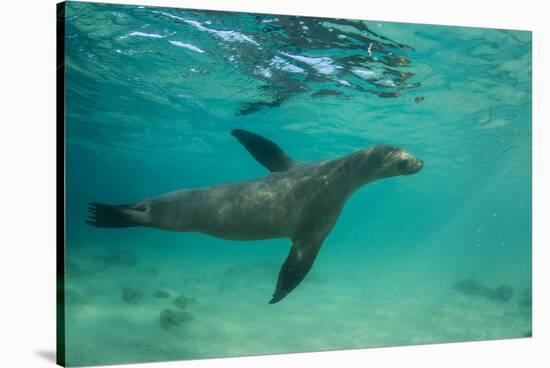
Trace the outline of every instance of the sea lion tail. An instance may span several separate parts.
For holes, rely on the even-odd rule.
[[[133,205],[110,205],[93,202],[88,204],[88,218],[85,223],[95,227],[114,228],[141,226],[145,224],[145,211],[140,209]]]

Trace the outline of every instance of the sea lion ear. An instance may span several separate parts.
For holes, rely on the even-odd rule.
[[[280,172],[288,170],[295,165],[295,161],[291,158],[275,143],[259,135],[240,129],[234,129],[231,133],[249,152],[256,160],[272,172]]]

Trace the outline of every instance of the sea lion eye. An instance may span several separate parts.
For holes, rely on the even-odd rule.
[[[403,159],[398,162],[398,168],[401,169],[405,169],[407,167],[408,161],[404,159]]]

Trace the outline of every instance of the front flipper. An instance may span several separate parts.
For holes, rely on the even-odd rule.
[[[231,133],[247,149],[256,160],[271,171],[274,172],[280,172],[285,171],[292,167],[296,162],[291,158],[275,143],[259,135],[240,129],[234,129]]]
[[[318,252],[322,244],[322,241],[300,241],[294,240],[290,253],[281,268],[278,278],[276,289],[269,303],[273,304],[278,302],[288,295],[292,290],[296,288],[305,277],[311,268]]]

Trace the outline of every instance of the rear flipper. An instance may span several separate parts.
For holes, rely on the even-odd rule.
[[[107,228],[115,228],[139,226],[145,225],[146,215],[146,206],[126,205],[121,205],[115,206],[93,202],[88,204],[88,218],[85,222],[91,226]]]

